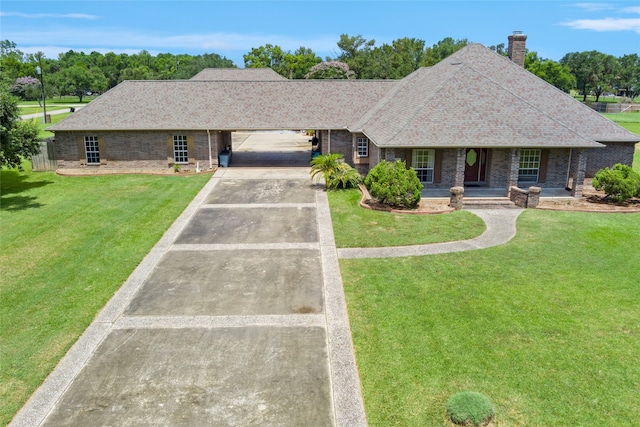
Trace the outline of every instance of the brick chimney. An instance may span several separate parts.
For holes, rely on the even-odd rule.
[[[513,62],[522,67],[524,67],[524,62],[526,43],[527,36],[520,31],[514,31],[512,35],[508,36],[508,56]]]

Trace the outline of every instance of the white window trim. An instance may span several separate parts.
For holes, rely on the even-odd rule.
[[[100,165],[100,153],[98,137],[96,136],[85,136],[84,139],[85,157],[88,165]],[[90,158],[94,158],[97,157],[97,160],[93,161],[90,161]]]
[[[427,176],[430,171],[430,180],[421,180],[421,183],[430,184],[434,183],[435,171],[435,149],[414,149],[412,152],[412,167],[416,172],[420,179],[420,172],[423,171],[427,172]],[[418,157],[416,154],[420,151],[428,151],[429,153],[428,157],[427,157],[429,161],[426,165],[418,164]]]
[[[541,149],[521,149],[520,156],[519,168],[518,173],[518,180],[524,182],[538,182],[539,178],[540,169],[541,161]],[[527,156],[530,164],[526,166],[535,166],[523,168],[522,165],[523,157],[523,153],[527,154],[529,151],[533,156],[537,157],[537,161],[533,162],[530,161],[531,155]],[[535,174],[531,173],[535,170]],[[524,170],[528,173],[523,173]]]
[[[174,163],[179,164],[188,164],[188,158],[189,160],[188,151],[188,140],[186,135],[173,135],[173,147]],[[183,148],[177,147],[176,144],[183,144]],[[185,160],[178,161],[179,156],[185,159]]]
[[[356,151],[357,157],[369,157],[369,142],[368,138],[364,137],[358,137],[356,140]]]

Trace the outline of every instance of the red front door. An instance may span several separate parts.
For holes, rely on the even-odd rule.
[[[465,183],[476,184],[485,182],[486,176],[486,169],[488,149],[484,148],[466,148],[465,165],[465,177],[464,179]]]

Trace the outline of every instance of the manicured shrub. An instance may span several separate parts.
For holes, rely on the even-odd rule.
[[[454,423],[460,425],[470,425],[476,427],[485,425],[493,419],[494,411],[492,404],[486,396],[476,392],[465,391],[454,395],[447,401],[447,417]]]
[[[629,166],[621,164],[615,164],[612,169],[609,168],[601,169],[596,173],[592,181],[593,187],[598,190],[603,190],[609,198],[617,202],[621,202],[633,197],[640,197],[640,175]]]
[[[407,169],[405,162],[399,160],[394,162],[382,161],[369,172],[364,182],[371,195],[381,203],[394,208],[415,208],[419,203],[423,186],[420,182],[413,168]]]

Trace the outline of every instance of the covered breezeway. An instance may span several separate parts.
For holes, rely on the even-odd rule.
[[[237,131],[232,133],[232,154],[229,167],[308,167],[311,159],[312,149],[311,136],[307,135],[305,131],[295,130],[275,130],[271,131]]]

